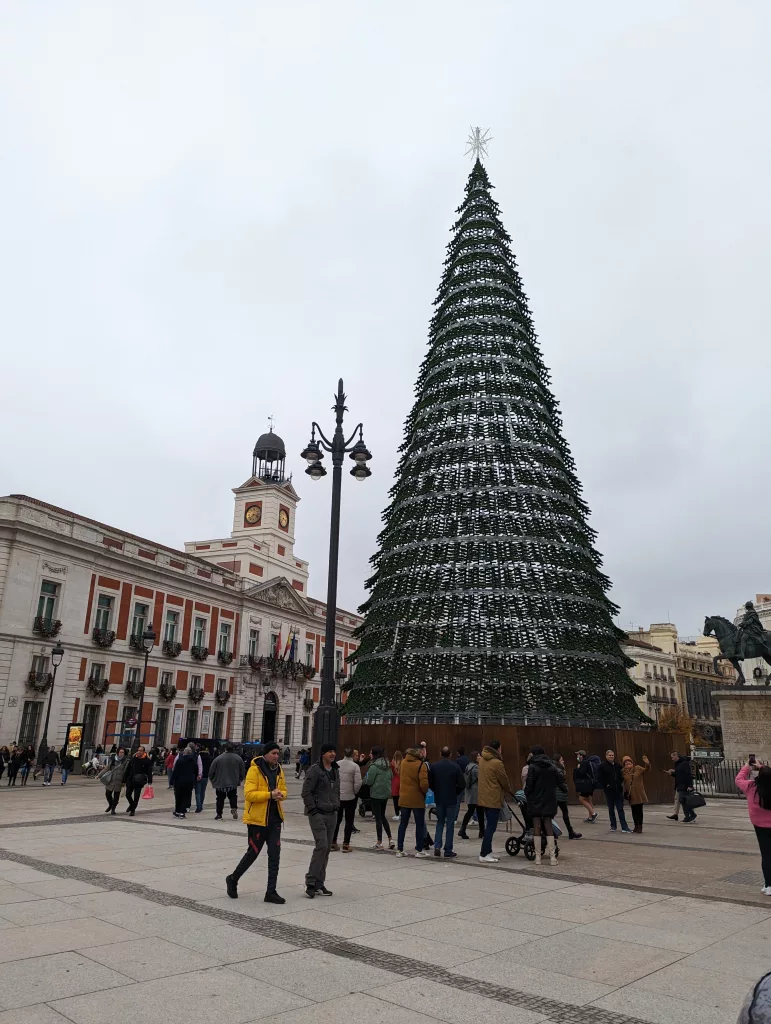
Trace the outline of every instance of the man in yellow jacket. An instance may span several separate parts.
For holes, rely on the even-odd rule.
[[[248,830],[248,849],[235,869],[226,879],[227,894],[232,898],[238,898],[237,884],[240,878],[256,860],[263,846],[267,843],[268,857],[267,887],[264,899],[267,903],[283,904],[287,901],[276,892],[280,858],[280,840],[281,826],[284,819],[282,804],[287,795],[286,781],[280,763],[280,746],[276,743],[268,743],[263,746],[262,754],[254,758],[246,776],[244,790],[245,808],[243,818]]]

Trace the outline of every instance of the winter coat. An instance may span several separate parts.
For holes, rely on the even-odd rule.
[[[164,763],[166,770],[172,770],[176,756],[175,752],[170,751],[166,756]]]
[[[209,779],[209,771],[212,761],[211,753],[204,752],[202,751],[199,756],[200,767],[199,770],[201,779]]]
[[[61,757],[61,765],[64,770],[71,772],[74,767],[75,760],[73,756],[69,754],[66,754]]]
[[[464,774],[470,762],[469,758],[464,754],[458,756],[455,760],[455,762]]]
[[[471,762],[467,767],[464,774],[464,778],[466,790],[465,797],[467,805],[476,805],[478,802],[478,789],[479,767],[476,762]]]
[[[353,800],[358,794],[362,784],[362,776],[360,766],[351,758],[346,757],[337,762],[339,777],[340,801],[347,801]]]
[[[430,787],[433,791],[436,805],[445,807],[456,806],[460,796],[465,790],[465,781],[462,771],[456,762],[447,757],[441,757],[439,761],[432,764],[429,770],[429,781]]]
[[[44,764],[51,767],[54,767],[59,764],[59,756],[55,749],[49,747],[44,757]]]
[[[491,809],[501,809],[506,794],[513,794],[514,790],[507,774],[499,751],[489,746],[485,746],[481,754],[482,759],[479,765],[478,784],[478,806]]]
[[[370,763],[364,783],[369,789],[371,799],[387,801],[391,793],[392,773],[387,761],[383,756]]]
[[[758,797],[756,782],[749,777],[752,770],[749,765],[744,765],[740,770],[735,779],[736,785],[746,795],[748,812],[752,826],[771,829],[771,811],[761,807]]]
[[[237,789],[244,780],[246,772],[244,763],[242,758],[234,752],[224,752],[216,757],[211,763],[209,770],[208,777],[215,789],[220,790]]]
[[[531,756],[528,765],[528,773],[524,788],[528,811],[532,816],[544,818],[553,818],[557,812],[557,785],[560,778],[564,781],[564,770],[544,753]]]
[[[558,773],[561,772],[561,777],[558,775],[556,791],[558,804],[561,803],[567,803],[569,799],[569,793],[565,769],[557,762],[554,762],[558,770]]]
[[[693,785],[693,778],[690,758],[681,756],[674,764],[674,779],[675,789],[679,791],[691,789]]]
[[[178,787],[194,787],[198,777],[198,757],[192,754],[184,754],[177,757],[172,773],[171,780],[173,786]]]
[[[648,800],[642,776],[649,770],[650,765],[635,765],[631,767],[622,768],[625,794],[628,794],[628,798],[630,805],[646,804]]]
[[[623,795],[624,788],[622,768],[618,762],[609,762],[606,758],[602,763],[599,770],[599,783],[606,794],[611,796],[618,795]]]
[[[113,792],[119,792],[124,784],[125,778],[129,763],[129,758],[125,756],[120,762],[116,759],[110,770],[111,774],[110,781],[105,784],[105,790]]]
[[[392,771],[391,790],[391,797],[398,797],[400,792],[400,767],[396,766],[395,762],[392,761],[390,766]]]
[[[140,758],[136,755],[130,757],[125,776],[125,783],[127,787],[134,785],[144,785],[150,782],[152,778],[152,760],[147,756]]]
[[[598,786],[598,777],[600,765],[599,758],[595,755],[588,755],[583,757],[581,761],[573,770],[573,779],[576,791],[580,795],[590,797]]]
[[[244,812],[242,820],[245,824],[265,826],[267,822],[272,799],[270,783],[262,767],[263,763],[263,757],[259,756],[253,759],[245,778],[244,791]],[[276,786],[286,799],[287,791],[286,781],[281,765],[277,764]],[[273,801],[278,810],[279,817],[283,821],[284,817],[283,806],[283,801]]]
[[[401,762],[399,804],[400,808],[425,808],[425,795],[429,788],[429,771],[417,748],[408,748]]]
[[[337,764],[333,764],[329,772],[325,768],[319,760],[309,767],[302,788],[302,797],[307,815],[336,813],[340,806],[340,776]],[[351,761],[354,767],[358,771],[357,766]]]

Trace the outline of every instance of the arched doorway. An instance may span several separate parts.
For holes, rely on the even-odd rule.
[[[278,700],[275,692],[271,691],[266,694],[264,700],[262,724],[260,739],[262,743],[271,742],[276,740],[276,728],[278,708]]]

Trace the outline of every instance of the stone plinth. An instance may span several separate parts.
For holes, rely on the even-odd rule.
[[[727,689],[713,692],[713,697],[719,701],[723,737],[724,753],[727,759],[745,760],[750,753],[756,754],[758,758],[766,762],[771,762],[771,687]]]

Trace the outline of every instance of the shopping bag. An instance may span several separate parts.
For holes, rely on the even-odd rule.
[[[505,799],[499,811],[499,822],[507,822],[511,820],[513,816],[512,811]]]
[[[427,806],[434,805],[435,799],[433,791],[430,788],[425,795],[425,805]]]
[[[140,798],[145,799],[154,799],[154,792],[152,784],[147,784],[144,788]]]
[[[113,771],[113,769],[108,769],[102,772],[98,777],[98,781],[100,781],[105,787],[111,782]]]

